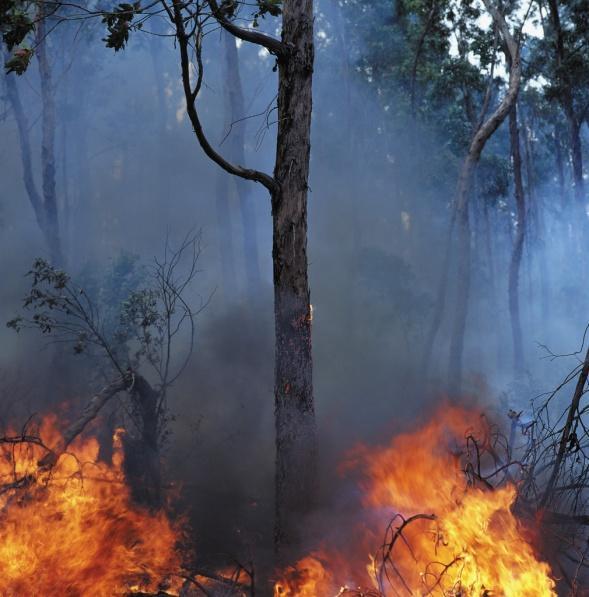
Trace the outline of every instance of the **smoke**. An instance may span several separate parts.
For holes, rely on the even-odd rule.
[[[161,253],[167,235],[173,243],[195,227],[203,230],[203,253],[189,298],[195,302],[214,291],[213,299],[197,320],[195,349],[188,367],[171,392],[172,433],[165,452],[168,477],[181,485],[184,507],[189,510],[201,555],[243,551],[269,543],[273,505],[273,328],[270,200],[262,188],[251,183],[262,281],[254,297],[247,295],[240,212],[235,189],[229,187],[229,226],[219,228],[217,210],[219,169],[201,152],[184,112],[177,54],[171,38],[137,34],[125,50],[114,55],[99,42],[101,32],[90,23],[80,34],[68,29],[50,41],[59,119],[56,149],[60,223],[67,269],[74,277],[88,268],[99,275],[122,251],[138,255],[145,264]],[[430,362],[422,366],[423,343],[435,300],[458,165],[444,142],[405,115],[392,95],[386,104],[358,66],[363,44],[351,35],[337,6],[325,5],[317,19],[318,36],[309,209],[309,265],[313,311],[314,384],[324,479],[336,484],[332,471],[343,450],[360,440],[371,442],[401,429],[445,394],[445,373],[455,274],[452,270],[447,314]],[[520,285],[526,370],[514,373],[507,296],[507,277],[513,232],[513,202],[510,191],[485,210],[479,203],[473,209],[475,260],[465,351],[468,394],[505,412],[512,405],[525,407],[532,396],[553,386],[567,364],[543,360],[545,344],[557,353],[575,350],[586,322],[587,294],[579,270],[582,254],[574,245],[573,214],[553,208],[557,191],[553,175],[536,187],[534,228],[525,248]],[[44,339],[0,327],[0,391],[3,419],[52,408],[68,399],[79,409],[94,389],[76,373],[79,363],[60,346],[46,347]],[[11,113],[0,122],[1,225],[0,244],[0,320],[7,321],[18,311],[29,281],[24,277],[34,257],[47,253],[23,186],[19,142]],[[234,125],[246,128],[247,165],[270,171],[274,151],[276,78],[271,57],[243,44],[238,49],[248,119]],[[210,138],[224,149],[222,47],[219,33],[212,32],[205,41],[206,85],[198,106]],[[17,81],[30,121],[35,174],[40,186],[40,137],[38,75],[34,67]],[[231,238],[234,280],[223,277],[221,253]],[[56,358],[70,378],[55,375]]]

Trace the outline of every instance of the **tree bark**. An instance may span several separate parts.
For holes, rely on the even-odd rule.
[[[157,407],[159,394],[142,375],[135,374],[131,397],[132,395],[137,433],[127,432],[123,437],[124,461],[123,468],[134,502],[152,509],[156,509],[162,506],[161,475],[158,416]]]
[[[312,0],[285,0],[282,7],[282,39],[278,40],[256,30],[243,28],[228,20],[215,0],[209,0],[208,4],[221,26],[236,37],[267,48],[277,59],[278,77],[278,126],[274,176],[230,162],[213,147],[204,132],[195,103],[202,84],[203,68],[201,50],[202,29],[197,31],[195,43],[197,75],[193,83],[189,50],[189,38],[184,22],[184,3],[174,0],[170,16],[176,29],[188,115],[199,144],[208,157],[229,173],[262,184],[270,191],[273,222],[273,263],[275,327],[275,369],[276,489],[275,546],[279,553],[286,554],[287,549],[296,547],[302,526],[302,516],[313,507],[317,481],[316,460],[316,435],[312,378],[311,313],[307,255],[307,212],[314,49]]]
[[[509,114],[509,122],[511,153],[514,177],[515,196],[517,217],[515,238],[510,265],[508,291],[513,344],[514,369],[516,374],[521,373],[524,365],[523,346],[519,302],[519,279],[524,243],[526,224],[526,212],[522,173],[519,133],[517,115],[517,104],[514,104]]]
[[[44,215],[47,239],[51,262],[58,266],[64,264],[59,231],[55,171],[55,135],[56,123],[55,102],[51,68],[47,54],[46,25],[44,10],[44,5],[41,1],[38,6],[40,12],[36,28],[37,38],[37,52],[40,81],[42,108],[42,135],[41,156]]]
[[[283,9],[282,42],[293,50],[287,61],[279,61],[278,124],[277,149],[274,176],[279,188],[272,193],[273,237],[273,256],[276,348],[275,357],[276,491],[275,543],[278,551],[295,545],[300,531],[301,516],[312,507],[316,486],[316,437],[312,377],[311,329],[312,323],[307,265],[307,207],[312,99],[312,82],[314,55],[313,34],[313,0],[286,0]]]

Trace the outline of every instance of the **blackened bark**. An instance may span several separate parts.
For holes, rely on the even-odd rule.
[[[311,329],[312,323],[307,265],[307,212],[314,49],[313,42],[313,0],[291,0],[284,3],[282,41],[292,50],[288,60],[279,62],[278,125],[277,150],[274,176],[279,188],[272,195],[276,349],[275,356],[276,490],[276,512],[275,535],[276,546],[280,551],[296,544],[302,515],[312,507],[316,488],[316,437],[312,377]]]
[[[230,133],[228,139],[230,159],[241,163],[245,163],[245,121],[240,122],[245,116],[245,106],[236,41],[235,37],[223,30],[222,37],[224,46],[225,90],[226,111]],[[240,178],[235,178],[235,182],[239,203],[242,225],[243,249],[245,264],[246,284],[249,297],[253,298],[259,290],[261,281],[260,277],[256,215],[252,196],[249,190],[247,182]]]
[[[515,237],[510,265],[508,291],[514,355],[514,368],[517,373],[522,371],[524,362],[523,347],[519,302],[519,276],[524,244],[526,224],[526,212],[522,173],[519,133],[517,117],[517,104],[514,104],[509,115],[509,123],[511,151],[514,179],[516,211],[517,216]]]
[[[123,437],[124,461],[123,469],[133,500],[137,503],[153,509],[159,508],[162,504],[161,471],[158,425],[158,392],[152,388],[148,381],[140,375],[136,374],[134,380],[132,394],[134,419],[137,429],[128,431]]]
[[[275,547],[282,553],[296,545],[301,527],[301,516],[313,506],[316,488],[316,435],[312,381],[311,312],[307,265],[307,211],[314,48],[313,31],[313,0],[285,0],[283,4],[282,25],[282,40],[276,40],[264,34],[237,26],[226,19],[215,0],[209,0],[209,5],[223,28],[239,38],[264,46],[276,57],[279,75],[277,147],[274,176],[230,162],[213,147],[204,132],[195,103],[202,81],[202,65],[199,31],[195,42],[197,69],[196,82],[192,82],[189,43],[183,12],[184,5],[178,0],[174,0],[170,16],[176,29],[188,115],[199,143],[206,155],[228,173],[262,184],[270,191],[273,220],[273,262],[275,309],[275,415],[276,437],[276,500]]]
[[[56,265],[62,265],[63,261],[58,221],[58,211],[55,174],[55,137],[56,121],[55,102],[51,68],[47,53],[46,24],[43,12],[43,3],[39,3],[40,12],[36,30],[37,34],[37,52],[40,80],[42,108],[42,135],[41,156],[44,215],[47,239],[51,262]]]

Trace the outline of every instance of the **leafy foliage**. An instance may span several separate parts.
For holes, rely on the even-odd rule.
[[[106,357],[113,367],[121,372],[127,368],[137,370],[145,363],[156,373],[161,388],[165,388],[180,374],[192,352],[194,329],[194,317],[207,305],[203,302],[199,310],[193,312],[183,294],[198,271],[196,267],[199,254],[199,236],[187,236],[178,251],[171,251],[167,246],[164,261],[157,261],[149,271],[140,268],[136,257],[129,255],[119,257],[101,282],[87,274],[83,276],[88,284],[85,288],[74,283],[68,274],[40,258],[36,259],[27,275],[31,280],[31,289],[22,302],[24,313],[9,321],[6,325],[18,332],[24,328],[35,328],[56,341],[70,344],[75,354],[90,354],[92,349],[98,349],[98,356]],[[190,329],[190,346],[173,371],[172,343],[186,323]],[[179,276],[180,266],[188,268]]]
[[[123,3],[119,4],[116,10],[103,16],[102,22],[107,26],[108,34],[103,40],[108,48],[112,48],[116,51],[123,49],[129,40],[129,31],[143,28],[141,22],[133,24],[134,17],[142,12],[140,0],[132,3]]]
[[[29,35],[34,32],[35,26],[31,13],[35,4],[24,0],[0,0],[0,31],[3,41],[11,55],[6,58],[5,63],[5,69],[7,74],[13,72],[19,75],[23,74],[26,70],[33,55],[33,50],[27,47],[24,43]]]
[[[20,48],[15,51],[11,57],[6,60],[5,65],[6,74],[15,73],[18,75],[22,75],[27,70],[34,52],[28,48]]]
[[[282,9],[282,0],[257,0],[257,9],[254,14],[252,24],[255,28],[259,26],[259,19],[263,18],[267,15],[274,17],[280,16]]]

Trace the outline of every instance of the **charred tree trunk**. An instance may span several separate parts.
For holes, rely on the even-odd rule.
[[[230,162],[211,145],[202,127],[195,102],[202,84],[203,62],[200,54],[202,34],[200,29],[195,43],[197,67],[196,83],[192,82],[188,35],[186,30],[182,2],[174,0],[172,17],[176,30],[181,59],[182,79],[189,117],[200,146],[208,157],[230,174],[262,184],[270,191],[273,222],[273,252],[275,339],[276,512],[275,525],[275,547],[282,553],[297,545],[302,515],[310,510],[314,502],[317,478],[316,467],[316,434],[312,380],[311,315],[307,254],[307,212],[314,49],[312,0],[285,0],[282,7],[282,39],[278,40],[259,31],[240,27],[228,19],[215,0],[209,0],[209,5],[222,27],[236,37],[264,47],[276,56],[278,69],[278,129],[274,176]]]
[[[278,188],[272,194],[273,236],[273,260],[275,299],[276,360],[275,365],[276,481],[276,512],[275,541],[279,549],[296,543],[302,515],[312,507],[316,486],[316,436],[312,380],[311,317],[307,254],[307,203],[309,168],[314,50],[313,39],[313,2],[309,0],[292,0],[284,3],[282,42],[293,50],[287,61],[279,61],[278,128],[276,161],[274,175]]]
[[[245,117],[245,106],[236,41],[234,36],[223,30],[221,33],[224,47],[224,78],[226,82],[225,91],[225,108],[230,132],[228,140],[230,158],[240,163],[245,163],[245,122],[237,122]],[[248,294],[251,300],[259,290],[261,281],[260,276],[256,218],[252,195],[249,191],[247,182],[240,178],[236,178],[235,183],[239,202],[243,233],[243,251],[245,263],[246,284]]]
[[[37,35],[37,52],[40,80],[42,108],[42,138],[41,155],[43,199],[45,227],[51,262],[57,265],[61,265],[63,260],[58,221],[58,210],[55,173],[55,137],[56,121],[55,102],[51,68],[47,53],[46,26],[43,3],[39,3],[40,13],[36,29]]]
[[[522,175],[522,170],[517,113],[517,104],[514,104],[509,114],[509,126],[512,162],[513,167],[517,220],[516,224],[516,232],[509,272],[509,279],[508,292],[513,344],[514,367],[516,374],[522,371],[524,362],[523,347],[519,302],[519,277],[524,243],[526,224],[525,218],[526,214],[525,200]]]
[[[133,411],[136,430],[131,430],[123,436],[124,462],[124,473],[134,501],[149,508],[156,509],[162,505],[161,472],[158,425],[158,401],[159,393],[153,389],[147,380],[136,373],[132,389]]]

